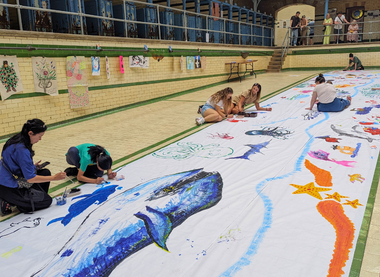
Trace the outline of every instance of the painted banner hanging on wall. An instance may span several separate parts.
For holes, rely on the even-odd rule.
[[[194,59],[194,64],[196,69],[202,68],[201,67],[201,57],[199,56],[195,56]]]
[[[1,81],[0,90],[2,101],[6,100],[10,96],[19,92],[23,91],[23,88],[21,80],[19,68],[17,58],[16,56],[0,56],[0,71]]]
[[[187,56],[186,62],[187,68],[187,70],[193,70],[194,68],[194,60],[195,60],[194,56]]]
[[[88,87],[87,80],[86,71],[85,56],[68,56],[67,59],[67,80],[69,95],[70,104],[71,108],[78,108],[87,106],[90,104],[89,99]]]
[[[145,68],[149,68],[149,57],[145,57],[141,55],[136,55],[138,56],[129,56],[129,67],[136,67]]]
[[[206,69],[206,56],[202,56],[201,59],[201,67],[202,69]]]
[[[120,66],[120,71],[123,75],[124,71],[124,67],[123,56],[119,56]]]
[[[58,86],[57,75],[56,64],[55,60],[51,58],[41,57],[31,57],[33,70],[34,82],[35,91],[44,93],[48,94],[52,96],[58,96]]]
[[[110,75],[109,60],[107,56],[105,57],[106,63],[106,71],[107,79],[110,79]]]
[[[92,76],[100,76],[100,57],[97,57],[91,56],[92,68]]]

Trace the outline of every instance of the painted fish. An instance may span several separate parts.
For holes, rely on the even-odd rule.
[[[312,157],[320,160],[329,161],[342,165],[348,167],[353,167],[352,163],[357,163],[354,161],[337,161],[333,159],[329,159],[329,156],[330,154],[322,150],[318,150],[320,151],[312,151],[308,152],[308,155]]]
[[[369,128],[364,128],[364,131],[372,134],[373,135],[380,135],[380,130],[379,128],[371,127],[367,127]]]
[[[168,250],[166,243],[169,236],[173,229],[181,224],[189,217],[203,210],[213,207],[221,200],[223,183],[221,176],[218,172],[204,172],[200,168],[155,179],[122,192],[106,201],[90,213],[73,235],[47,264],[31,276],[108,276],[122,261],[143,248],[153,243],[164,250]]]
[[[261,153],[260,150],[268,145],[270,141],[259,144],[253,145],[254,144],[250,144],[244,145],[250,147],[250,149],[245,153],[241,156],[234,157],[228,158],[225,160],[232,159],[243,159],[250,160],[250,156],[255,154],[257,153]]]
[[[282,127],[276,127],[272,128],[268,127],[266,127],[260,130],[253,130],[245,132],[246,135],[256,135],[271,136],[275,138],[279,138],[286,139],[288,135],[292,134],[293,132]]]
[[[317,137],[315,138],[321,139],[325,139],[326,142],[334,142],[339,143],[339,141],[337,141],[342,139],[338,138],[335,138],[328,136],[320,136],[322,137]]]
[[[373,142],[371,141],[375,140],[367,136],[363,133],[356,130],[356,128],[359,126],[357,125],[353,126],[352,128],[356,133],[363,134],[362,136],[356,135],[352,133],[349,133],[345,131],[339,129],[335,126],[332,123],[331,128],[332,130],[341,136],[356,137],[356,138],[365,139],[369,142]]]

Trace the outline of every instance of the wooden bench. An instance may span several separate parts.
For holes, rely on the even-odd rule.
[[[229,65],[230,67],[230,74],[228,78],[228,82],[233,74],[237,74],[241,83],[241,78],[239,70],[240,65],[245,65],[245,71],[243,76],[244,78],[249,69],[252,76],[254,74],[256,79],[256,73],[254,72],[253,63],[259,61],[257,60],[247,60],[245,61],[239,62],[235,62],[225,63],[225,65]],[[233,70],[236,69],[236,72]]]

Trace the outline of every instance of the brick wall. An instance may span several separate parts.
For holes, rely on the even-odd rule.
[[[213,45],[171,42],[174,52],[159,62],[149,57],[149,69],[135,68],[128,68],[128,55],[124,55],[125,73],[120,73],[118,56],[124,54],[113,52],[113,56],[109,56],[110,72],[110,79],[106,79],[105,58],[102,52],[87,52],[77,51],[69,55],[85,56],[87,74],[90,98],[90,106],[77,109],[70,109],[68,92],[54,96],[41,96],[35,95],[31,60],[31,56],[42,56],[38,51],[12,50],[8,55],[17,55],[24,91],[0,103],[0,136],[5,136],[19,131],[22,125],[27,119],[36,118],[41,118],[48,124],[56,123],[94,114],[131,104],[168,95],[187,90],[227,80],[229,71],[229,67],[224,63],[234,61],[243,61],[239,51],[253,51],[258,52],[247,58],[258,60],[254,66],[256,70],[265,70],[269,62],[271,53],[262,56],[261,51],[272,51],[272,49],[261,47],[254,48],[245,46]],[[31,45],[65,47],[86,47],[95,49],[95,45],[100,42],[102,48],[112,47],[119,48],[135,48],[142,49],[145,43],[153,51],[158,48],[162,52],[167,52],[168,43],[122,38],[84,37],[73,35],[46,34],[33,32],[22,32],[12,31],[12,35],[4,29],[0,33],[0,46],[22,46]],[[207,69],[180,70],[180,53],[175,51],[180,49],[197,50],[199,46],[202,51],[233,51],[231,55],[211,53],[199,53],[207,56]],[[57,70],[58,88],[61,92],[67,90],[66,75],[66,56],[64,51],[51,50],[43,52],[46,56],[53,57],[57,64]],[[91,55],[100,56],[101,76],[91,76]],[[22,93],[25,98],[16,98]],[[185,60],[188,53],[184,52],[184,62]],[[196,51],[190,55],[197,55]]]

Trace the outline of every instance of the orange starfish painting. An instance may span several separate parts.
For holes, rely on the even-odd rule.
[[[324,199],[333,199],[339,202],[341,202],[341,198],[348,198],[350,197],[340,195],[339,193],[335,192],[335,193],[331,195],[332,194],[325,194],[328,196]]]
[[[343,203],[343,205],[349,205],[356,209],[358,205],[359,206],[363,206],[364,205],[360,204],[358,199],[356,199],[352,201],[346,200],[346,203]]]
[[[301,194],[306,193],[316,198],[321,200],[323,199],[319,193],[321,191],[328,191],[332,189],[328,188],[323,188],[315,187],[313,182],[312,182],[303,186],[294,184],[289,184],[292,186],[297,188],[298,190],[293,192],[293,194]]]

